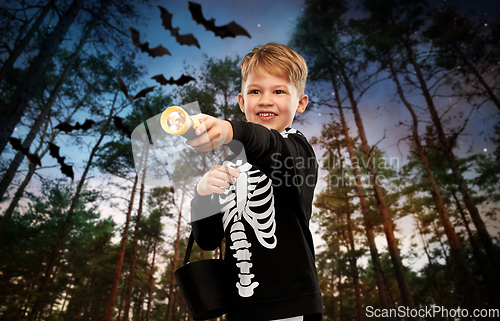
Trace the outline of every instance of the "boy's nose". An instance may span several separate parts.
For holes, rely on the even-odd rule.
[[[259,103],[259,105],[263,106],[267,106],[275,104],[274,103],[270,96],[264,95],[266,96],[263,96]]]

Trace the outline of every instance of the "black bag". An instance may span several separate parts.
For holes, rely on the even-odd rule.
[[[183,266],[174,272],[174,276],[180,288],[189,310],[194,320],[205,320],[215,318],[227,313],[227,276],[222,256],[218,259],[203,260],[190,263],[189,260],[194,240],[193,232],[191,232],[184,260]]]

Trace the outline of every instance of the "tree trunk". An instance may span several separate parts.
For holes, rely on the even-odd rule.
[[[460,288],[459,283],[457,280],[455,273],[450,263],[450,258],[447,253],[446,249],[441,239],[441,237],[438,226],[437,226],[436,222],[433,222],[433,226],[434,232],[439,243],[444,257],[445,259],[446,266],[452,278],[454,287],[457,289]]]
[[[41,272],[42,271],[38,270],[35,275],[32,279],[29,286],[27,290],[24,294],[24,298],[23,302],[20,306],[17,313],[15,318],[14,321],[18,321],[21,316],[25,316],[26,314],[27,308],[30,304],[30,296],[26,294],[32,292],[36,288],[36,284],[38,279]],[[3,318],[0,320],[4,321]]]
[[[0,223],[0,235],[6,226],[12,215],[27,186],[36,170],[36,164],[29,163],[29,168],[28,173],[21,184],[18,188],[6,211],[5,212]]]
[[[347,225],[348,229],[347,238],[348,247],[349,259],[350,270],[354,285],[356,302],[357,318],[358,321],[364,321],[363,312],[360,288],[359,275],[357,267],[357,260],[355,256],[355,247],[353,231],[353,227],[351,219],[351,212],[348,193],[347,189],[345,185],[344,174],[344,168],[342,159],[342,155],[339,147],[337,150],[337,155],[340,161],[340,169],[342,172],[342,187],[344,191],[345,199],[345,206]]]
[[[116,319],[117,321],[121,321],[122,319],[123,308],[125,300],[126,294],[126,287],[125,284],[122,288],[121,294],[120,296],[120,300],[118,308],[118,313]]]
[[[356,302],[357,314],[357,321],[363,321],[364,319],[363,309],[360,288],[359,273],[357,267],[357,261],[355,257],[354,258],[355,252],[355,248],[353,236],[353,231],[351,219],[351,215],[349,206],[347,206],[347,213],[348,232],[351,250],[350,249],[351,254],[350,261],[349,259],[351,273],[353,280],[355,291]],[[347,197],[347,192],[346,195]]]
[[[134,232],[134,237],[133,239],[131,256],[129,277],[128,281],[126,298],[125,305],[124,315],[122,321],[128,321],[129,315],[130,305],[132,294],[134,278],[135,278],[135,266],[137,247],[138,240],[141,220],[144,195],[144,191],[145,185],[144,185],[146,174],[146,169],[144,169],[143,174],[140,192],[139,204],[136,222]],[[148,153],[149,149],[146,149],[146,159],[145,163],[147,163]]]
[[[57,297],[55,297],[52,301],[49,311],[49,312],[48,316],[46,320],[49,321],[51,320],[51,318],[53,311],[54,306],[57,299]]]
[[[0,182],[0,200],[3,198],[8,188],[15,176],[15,175],[25,156],[22,152],[19,151],[11,162],[6,172],[2,178]],[[32,143],[40,129],[44,121],[46,121],[47,116],[52,106],[48,108],[48,102],[50,102],[50,97],[48,101],[45,105],[43,109],[35,121],[34,125],[31,127],[29,132],[22,144],[23,148],[28,148]],[[83,105],[83,101],[85,100],[88,95],[86,94],[78,103],[70,115],[66,119],[65,121],[69,121],[79,108]],[[0,230],[0,234],[3,227],[11,216],[7,217],[5,213],[2,220],[2,227]],[[59,130],[52,134],[51,141],[52,143],[53,141],[60,131]],[[42,159],[44,155],[48,151],[48,147],[45,152],[45,153],[39,154],[40,159]],[[42,145],[37,149],[38,151]],[[3,221],[5,219],[5,224]]]
[[[483,304],[472,274],[462,249],[459,239],[449,218],[442,196],[427,159],[426,153],[421,143],[418,131],[418,118],[411,105],[406,99],[391,61],[390,67],[393,79],[396,84],[398,93],[401,99],[411,114],[413,122],[412,131],[414,143],[415,142],[419,157],[425,170],[425,172],[432,190],[432,195],[437,205],[439,216],[449,243],[451,252],[458,269],[460,279],[463,283],[464,288],[459,290],[466,295],[464,304],[469,304],[471,309],[481,308]]]
[[[454,190],[453,189],[451,193],[452,195],[463,223],[466,229],[469,239],[469,241],[473,250],[473,255],[476,261],[481,272],[482,278],[482,283],[487,292],[488,302],[489,300],[490,307],[497,307],[499,300],[496,299],[497,296],[496,293],[492,287],[492,280],[500,281],[497,275],[491,271],[487,262],[486,262],[475,237],[470,229],[469,224],[466,217],[463,209]]]
[[[424,238],[422,229],[418,220],[418,218],[415,218],[415,222],[421,239],[424,250],[425,253],[429,262],[429,265],[434,278],[436,282],[437,288],[441,303],[444,308],[449,309],[449,308],[444,297],[444,294],[442,290],[441,285],[437,276],[433,261],[429,253],[427,243]],[[436,300],[435,304],[438,304],[437,300]]]
[[[11,217],[17,205],[36,170],[36,165],[29,163],[29,170],[23,181],[17,190],[7,209],[4,214],[0,223],[0,234],[2,233],[8,221]],[[3,178],[0,184],[0,193],[6,191],[8,186],[11,182],[20,164],[24,157],[24,155],[22,152],[18,152],[9,167],[6,174]],[[43,144],[43,138],[42,142],[35,152],[41,160],[49,150],[48,146],[43,152],[39,153],[39,151]],[[83,98],[78,105],[66,119],[67,122],[76,112],[81,106],[83,102]],[[55,131],[57,132],[53,133],[50,139],[51,144],[55,139],[60,131]],[[9,171],[13,171],[10,174]]]
[[[85,302],[84,312],[82,318],[83,321],[87,320],[87,318],[89,311],[90,304],[91,300],[88,298],[86,298],[86,304]],[[92,279],[89,290],[90,289],[92,289],[95,283],[96,275],[95,273]],[[77,320],[79,320],[78,315],[76,319]]]
[[[478,232],[479,237],[482,242],[494,271],[500,271],[500,260],[498,251],[495,247],[477,208],[467,185],[463,177],[458,165],[450,143],[443,128],[441,121],[430,94],[426,82],[417,62],[411,45],[403,41],[404,45],[405,45],[408,57],[416,73],[419,83],[430,113],[432,121],[435,127],[441,144],[444,150],[447,159],[456,181],[462,194],[464,201]]]
[[[143,311],[142,307],[144,302],[144,294],[143,287],[140,287],[139,292],[137,299],[134,304],[134,309],[135,311],[134,316],[134,320],[142,320],[143,315]],[[143,272],[141,283],[145,284],[145,280],[147,274]]]
[[[480,253],[480,247],[469,226],[469,223],[467,219],[461,204],[457,196],[455,191],[453,190],[451,194],[455,202],[456,206],[461,218],[468,235],[475,259],[482,267],[482,256]]]
[[[148,300],[147,308],[146,321],[150,321],[151,311],[152,298],[153,288],[154,276],[153,278],[155,264],[155,260],[156,254],[157,244],[159,236],[157,232],[155,238],[153,250],[153,254],[150,273]]]
[[[339,90],[335,81],[332,71],[330,70],[332,78],[332,83],[337,101],[340,119],[346,141],[347,147],[352,164],[353,173],[356,180],[357,191],[363,216],[368,245],[369,245],[371,258],[374,269],[378,291],[380,306],[383,309],[388,309],[393,308],[389,299],[390,292],[384,283],[383,271],[375,241],[373,226],[369,222],[369,209],[365,195],[365,191],[363,187],[361,179],[351,138],[350,139],[349,129],[346,122],[343,111],[342,103],[340,99]]]
[[[104,321],[111,321],[113,317],[114,307],[119,284],[120,280],[121,272],[124,259],[127,241],[128,236],[131,213],[132,212],[138,179],[138,174],[136,173],[132,189],[128,208],[126,217],[126,221],[122,237],[121,244],[118,261],[115,269],[111,292],[110,293],[105,312]]]
[[[367,169],[370,175],[370,179],[374,190],[378,209],[383,221],[384,230],[386,237],[389,251],[397,279],[403,302],[409,309],[416,309],[411,292],[406,275],[405,269],[402,262],[393,229],[393,225],[389,215],[382,190],[377,181],[377,173],[370,154],[371,150],[368,144],[363,123],[354,94],[354,90],[343,65],[340,70],[343,80],[354,115],[361,143],[361,148],[364,154]],[[417,319],[409,317],[410,320]],[[342,65],[342,61],[339,58],[339,61]]]
[[[178,320],[180,321],[185,319],[186,307],[186,305],[184,299],[181,300],[181,305],[179,311],[179,315]],[[213,319],[214,321],[219,319]]]
[[[486,82],[482,76],[476,68],[470,62],[465,56],[458,46],[454,46],[455,49],[458,55],[465,65],[470,69],[472,73],[483,87],[486,93],[486,94],[500,110],[500,101],[498,97],[497,97],[492,89]]]
[[[0,84],[6,76],[13,68],[14,63],[29,43],[38,30],[47,15],[50,11],[53,6],[53,0],[51,0],[44,8],[25,36],[21,41],[14,49],[10,54],[6,61],[2,65],[0,69]]]
[[[336,315],[336,307],[335,288],[335,277],[333,264],[332,262],[331,278],[331,282],[330,286],[331,290],[331,306],[332,304],[331,310],[332,320],[336,320],[335,313]]]
[[[38,314],[38,316],[37,320],[41,320],[45,307],[45,303],[50,297],[50,289],[52,285],[56,279],[59,271],[60,271],[60,266],[56,266],[53,274],[48,283],[47,289],[47,294],[43,301],[42,302],[42,306]]]
[[[65,312],[64,309],[66,305],[67,299],[69,295],[70,291],[70,290],[69,288],[66,292],[61,309],[59,314],[58,321],[61,321],[62,316]]]
[[[171,274],[171,278],[169,292],[169,298],[168,309],[166,317],[166,321],[172,321],[172,315],[174,306],[175,294],[174,288],[175,286],[175,280],[174,273],[177,268],[177,264],[179,252],[180,235],[182,214],[182,209],[184,198],[185,192],[183,189],[181,199],[181,203],[178,209],[179,212],[177,226],[177,234],[175,244],[173,261]]]
[[[338,279],[338,283],[337,290],[338,288],[339,306],[339,311],[340,321],[344,321],[343,301],[343,292],[342,275],[340,267],[338,269],[338,273],[337,277]],[[339,263],[340,259],[340,244],[338,244],[337,251],[337,260]],[[339,243],[340,241],[340,233],[338,233]]]
[[[53,249],[49,262],[47,264],[46,272],[39,292],[40,294],[33,305],[33,308],[28,319],[31,320],[35,320],[38,312],[42,310],[46,297],[46,295],[51,275],[59,256],[66,234],[68,233],[74,211],[79,200],[81,192],[85,183],[87,175],[91,167],[94,156],[95,156],[100,145],[106,135],[108,126],[112,118],[112,110],[104,126],[99,139],[93,148],[86,166],[81,178],[78,184],[63,227],[59,230],[57,243]]]
[[[75,20],[85,1],[83,0],[74,0],[67,11],[61,16],[54,30],[43,43],[38,55],[33,61],[26,75],[19,85],[16,89],[10,102],[1,113],[0,122],[0,154],[2,154],[10,136],[23,115],[25,110],[36,91],[33,89],[37,88],[47,67],[48,67],[68,30]]]
[[[83,293],[83,297],[87,297],[87,291],[88,293],[90,283],[91,283],[93,271],[93,267],[91,267],[89,275],[87,278]],[[83,307],[85,301],[82,297],[79,301],[77,308],[76,307],[75,320],[77,321],[79,320],[82,307]]]

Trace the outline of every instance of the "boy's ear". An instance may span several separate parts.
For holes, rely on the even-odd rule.
[[[299,101],[298,106],[296,110],[297,113],[302,113],[306,109],[308,102],[308,96],[304,94],[303,93],[299,99]]]
[[[238,101],[240,108],[240,110],[244,113],[245,113],[245,109],[244,98],[241,92],[240,94],[239,92],[238,97]]]

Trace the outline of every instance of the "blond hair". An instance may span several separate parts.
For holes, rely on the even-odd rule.
[[[297,89],[299,96],[304,93],[308,71],[306,62],[302,56],[288,46],[270,42],[265,45],[257,46],[249,53],[244,57],[240,65],[242,77],[242,91],[243,93],[245,83],[250,73],[256,69],[257,73],[259,68],[263,68],[268,74],[287,78],[290,83],[294,85]]]

